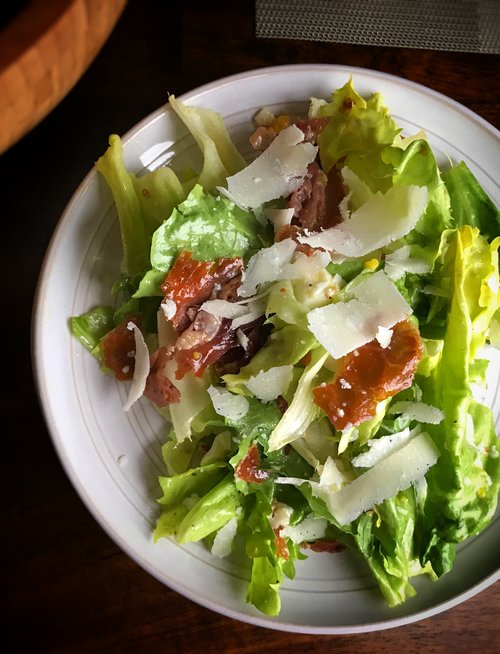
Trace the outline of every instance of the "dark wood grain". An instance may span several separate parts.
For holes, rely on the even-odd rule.
[[[396,74],[428,86],[459,101],[498,127],[500,120],[498,84],[494,84],[500,60],[494,56],[290,41],[255,39],[253,2],[166,2],[162,0],[130,1],[105,47],[76,86],[45,120],[0,158],[2,193],[3,372],[0,400],[2,428],[2,478],[1,637],[7,652],[85,653],[90,652],[260,653],[311,652],[415,652],[452,653],[498,652],[500,586],[496,584],[465,603],[435,617],[397,629],[356,636],[316,636],[288,634],[239,623],[198,606],[159,583],[120,551],[93,519],[70,484],[54,452],[36,398],[30,362],[30,320],[35,285],[45,250],[67,200],[105,147],[109,132],[122,133],[166,101],[167,92],[181,93],[222,76],[262,66],[290,63],[321,62],[361,66]]]

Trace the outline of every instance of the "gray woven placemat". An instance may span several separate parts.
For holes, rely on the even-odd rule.
[[[263,38],[279,38],[370,45],[393,46],[437,50],[500,54],[500,0],[256,0],[256,36]]]

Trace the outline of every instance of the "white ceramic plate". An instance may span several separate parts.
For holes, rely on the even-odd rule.
[[[109,288],[118,275],[121,253],[115,210],[105,182],[92,171],[80,186],[66,210],[53,237],[41,275],[36,304],[33,351],[38,386],[50,432],[66,472],[91,512],[117,544],[148,572],[183,595],[218,612],[253,624],[291,631],[324,634],[368,631],[391,627],[418,620],[462,602],[499,578],[500,515],[484,533],[460,546],[453,571],[436,583],[417,579],[418,595],[397,609],[388,609],[364,564],[346,552],[333,555],[312,553],[307,561],[298,563],[296,579],[282,584],[282,614],[276,619],[265,617],[244,602],[249,569],[237,562],[213,558],[201,544],[179,546],[165,539],[153,545],[151,534],[157,510],[158,474],[164,474],[160,453],[164,429],[161,421],[146,401],[137,403],[127,415],[122,411],[127,388],[100,374],[96,362],[70,334],[67,319],[100,303],[109,303]],[[500,204],[500,185],[495,181],[499,160],[499,134],[490,124],[455,102],[420,85],[370,70],[324,65],[306,65],[269,68],[228,77],[181,96],[186,103],[219,110],[242,153],[249,154],[248,136],[253,115],[265,105],[275,112],[306,110],[309,96],[326,97],[352,75],[357,90],[364,95],[380,90],[395,119],[409,134],[423,128],[440,159],[465,160],[491,197]],[[168,107],[159,109],[124,136],[126,166],[138,173],[172,160],[177,167],[198,157],[194,142]],[[498,426],[500,410],[499,386],[497,379],[490,390]]]

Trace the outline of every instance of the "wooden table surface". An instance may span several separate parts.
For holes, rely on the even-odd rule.
[[[30,319],[35,285],[46,247],[65,205],[97,157],[104,151],[109,132],[122,133],[165,102],[167,92],[181,93],[222,76],[268,65],[316,62],[360,66],[391,73],[424,84],[459,101],[499,128],[499,86],[494,81],[500,62],[496,56],[291,41],[255,39],[254,31],[254,2],[131,0],[101,53],[67,97],[37,127],[0,157],[2,228],[3,307],[2,442],[2,558],[1,638],[8,652],[206,652],[237,653],[324,652],[499,652],[500,584],[496,584],[465,603],[435,617],[400,628],[365,635],[333,636],[295,635],[239,623],[198,606],[156,581],[118,549],[87,511],[68,480],[53,449],[35,394],[30,358]]]

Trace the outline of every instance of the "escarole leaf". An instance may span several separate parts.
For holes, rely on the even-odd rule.
[[[434,275],[435,286],[441,284],[448,292],[449,311],[442,351],[439,360],[426,378],[420,378],[425,401],[444,410],[444,420],[438,425],[428,425],[428,430],[441,452],[439,460],[427,475],[428,490],[421,530],[421,561],[430,563],[439,576],[448,570],[453,560],[453,544],[479,532],[488,524],[495,510],[500,483],[500,461],[491,410],[473,400],[470,386],[472,365],[478,351],[484,345],[491,318],[498,307],[498,238],[490,245],[475,227],[464,226],[449,234]]]
[[[246,601],[252,604],[259,610],[268,615],[278,615],[281,609],[281,601],[279,593],[280,585],[285,575],[292,579],[295,574],[294,560],[306,558],[300,553],[300,548],[287,539],[286,547],[288,558],[278,555],[276,536],[269,519],[272,513],[272,505],[263,493],[258,492],[249,496],[244,518],[241,523],[241,530],[245,545],[245,550],[252,563],[251,578],[248,588]]]
[[[381,152],[384,147],[393,143],[396,136],[400,131],[390,116],[387,108],[383,105],[379,94],[374,94],[366,101],[355,91],[351,79],[341,88],[334,93],[330,102],[319,107],[318,112],[319,116],[328,116],[330,120],[318,137],[320,156],[322,167],[327,171],[340,160],[366,182],[373,192],[387,190],[391,185],[392,166],[381,159]]]
[[[483,189],[466,164],[462,161],[445,172],[442,177],[449,193],[451,202],[451,211],[455,224],[459,226],[467,224],[479,228],[482,234],[490,240],[500,233],[500,212]]]
[[[135,297],[139,297],[157,294],[159,288],[176,257],[183,251],[190,251],[194,260],[209,261],[227,257],[247,257],[258,249],[268,237],[266,229],[260,224],[252,213],[244,211],[225,198],[217,197],[205,192],[198,183],[183,202],[174,208],[169,219],[162,223],[152,236],[151,253],[150,259],[152,268],[143,278]]]
[[[147,173],[139,178],[135,174],[128,172],[124,164],[122,143],[119,136],[111,134],[107,151],[96,162],[96,170],[103,175],[111,189],[118,213],[120,225],[123,255],[122,264],[122,272],[131,276],[143,274],[150,268],[149,253],[152,234],[162,221],[169,217],[174,207],[186,197],[185,190],[174,172],[168,168],[163,168]]]
[[[162,537],[174,536],[178,542],[182,543],[200,540],[220,528],[237,514],[237,510],[240,504],[232,473],[228,473],[228,465],[223,463],[208,464],[171,477],[159,477],[163,495],[158,501],[162,510],[157,522],[154,534],[155,541]]]
[[[81,315],[72,317],[70,321],[70,327],[73,334],[92,354],[97,355],[97,347],[101,338],[115,326],[113,318],[114,312],[110,306],[99,306]]]
[[[171,95],[169,99],[169,104],[186,126],[195,140],[203,155],[203,167],[198,178],[198,182],[205,191],[212,191],[218,186],[223,185],[228,177],[236,173],[247,165],[230,138],[220,114],[212,110],[189,106]]]
[[[151,263],[154,269],[167,272],[175,258],[183,250],[190,251],[194,259],[208,261],[226,257],[244,256],[249,250],[255,250],[263,244],[259,237],[261,226],[252,214],[243,210],[224,198],[217,198],[203,191],[202,186],[196,185],[184,202],[175,208],[169,220],[163,223],[153,235],[151,254]]]
[[[428,194],[426,209],[414,229],[407,237],[407,242],[416,243],[429,247],[437,243],[442,232],[452,226],[449,195],[430,145],[425,138],[418,138],[410,137],[397,139],[393,146],[385,148],[382,154],[383,159],[394,167],[393,174],[393,181],[395,185],[414,185],[427,188]]]

